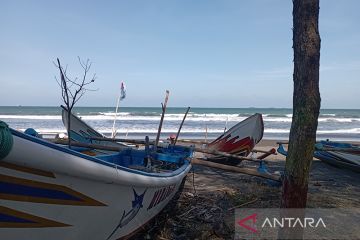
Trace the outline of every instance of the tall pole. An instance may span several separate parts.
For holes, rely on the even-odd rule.
[[[117,117],[118,110],[121,96],[121,94],[120,92],[117,100],[117,102],[116,109],[114,118],[112,130],[112,134],[111,137],[114,138],[115,138],[116,135],[115,130],[115,125]]]
[[[118,110],[120,101],[124,99],[126,97],[126,93],[125,86],[124,82],[121,82],[121,86],[119,96],[117,100],[116,110],[115,113],[113,125],[112,132],[112,136],[110,137],[115,138],[116,134],[115,125],[117,117]]]
[[[190,107],[188,107],[186,112],[181,123],[176,136],[173,146],[174,144],[175,146],[177,141],[181,130],[184,122],[190,109]]]
[[[162,113],[159,125],[156,139],[154,147],[155,152],[156,150],[159,142],[162,126],[165,114],[167,104],[169,96],[169,92],[170,91],[166,90],[166,94],[164,104],[162,104]]]

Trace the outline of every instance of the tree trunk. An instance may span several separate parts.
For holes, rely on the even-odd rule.
[[[320,108],[319,77],[320,45],[320,38],[318,28],[319,6],[319,0],[293,0],[293,38],[294,60],[294,67],[293,80],[294,84],[293,101],[293,114],[289,140],[289,144],[288,155],[286,160],[285,175],[283,183],[281,208],[306,208],[308,185],[309,175],[316,139],[317,121]],[[296,231],[288,229],[281,229],[279,239],[297,239],[302,238],[303,230]],[[297,215],[303,215],[303,212]]]
[[[316,138],[317,123],[320,107],[319,78],[320,44],[320,38],[318,30],[319,0],[293,0],[293,37],[294,59],[294,70],[293,79],[294,83],[293,104],[293,112],[292,123],[290,132],[288,156],[286,162],[285,178],[283,184],[283,192],[281,206],[285,208],[302,208],[306,207],[309,172],[313,155]]]

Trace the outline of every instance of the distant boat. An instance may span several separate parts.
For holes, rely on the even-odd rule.
[[[213,141],[206,146],[210,150],[214,150],[238,155],[245,156],[249,155],[252,150],[257,143],[259,143],[263,136],[264,128],[263,120],[261,114],[257,113],[253,115],[240,122],[228,130],[223,134]]]
[[[332,165],[352,170],[353,171],[360,172],[360,147],[356,145],[345,143],[330,141],[321,141],[315,145],[315,149],[314,156],[319,159]]]
[[[120,143],[112,142],[98,141],[90,139],[91,137],[105,138],[105,136],[94,129],[81,119],[75,115],[71,113],[70,119],[71,123],[70,136],[73,141],[76,141],[86,143],[94,143],[107,146],[122,147],[128,147],[128,145]],[[68,112],[67,110],[64,106],[60,106],[62,107],[62,120],[65,127],[67,130],[68,122]]]
[[[348,169],[356,172],[360,172],[360,147],[356,145],[345,143],[336,142],[330,141],[319,141],[315,146],[314,157],[324,162],[337,167],[342,168]],[[278,152],[283,155],[287,156],[287,152],[284,148],[282,144],[279,144]]]
[[[257,113],[238,123],[210,143],[199,142],[205,144],[205,148],[209,150],[214,150],[240,156],[248,156],[251,152],[257,143],[259,143],[263,136],[264,128],[263,120],[261,114]],[[71,113],[71,133],[70,133],[72,140],[87,143],[94,143],[109,146],[120,146],[121,143],[106,141],[91,140],[90,138],[106,138],[105,136],[95,130],[78,117]],[[237,159],[220,156],[213,157],[214,155],[206,157],[210,160],[231,165],[236,165],[241,162]],[[67,129],[67,110],[63,106],[62,115],[62,119],[65,126]],[[197,141],[178,140],[185,142],[197,142]]]
[[[54,240],[89,239],[117,239],[127,236],[142,226],[159,213],[174,196],[191,167],[190,160],[192,153],[190,148],[171,146],[162,149],[161,153],[155,152],[148,148],[144,150],[126,149],[117,153],[92,156],[83,154],[84,148],[74,147],[70,149],[63,145],[57,145],[39,138],[10,129],[4,122],[0,122],[0,233],[1,239],[26,240],[50,239]]]
[[[214,140],[205,146],[210,150],[214,150],[242,156],[246,156],[250,154],[255,145],[260,142],[263,136],[264,128],[263,120],[261,114],[257,113],[238,123]],[[73,114],[71,114],[71,137],[74,141],[103,144],[104,145],[119,146],[119,143],[93,140],[89,139],[91,137],[105,138],[105,136],[95,130],[82,120]],[[67,110],[63,106],[62,115],[62,121],[67,129]]]
[[[207,150],[213,151],[213,150],[217,151],[246,157],[251,153],[257,143],[259,143],[263,137],[264,127],[262,115],[258,113],[253,115],[238,123],[217,138],[213,141],[204,145]],[[240,163],[239,159],[234,158],[230,157],[219,156],[207,155],[207,159],[215,162],[230,165],[237,165]]]

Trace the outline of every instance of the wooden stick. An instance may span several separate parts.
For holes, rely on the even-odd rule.
[[[273,148],[268,151],[264,150],[256,149],[251,150],[251,152],[258,153],[265,153],[265,154],[270,152],[271,154],[269,155],[274,154],[272,155],[277,155],[276,150]]]
[[[136,144],[140,144],[145,145],[146,141],[142,140],[128,139],[123,139],[117,138],[113,139],[111,138],[95,137],[90,137],[86,139],[99,141],[112,142],[122,142]],[[156,142],[152,141],[149,141],[150,145],[152,145]]]
[[[183,119],[178,130],[175,140],[173,145],[176,145],[176,143],[178,139],[178,137],[182,128],[183,124],[190,109],[190,107],[188,107]]]
[[[207,144],[207,142],[199,140],[192,140],[182,139],[178,139],[178,142],[190,143],[199,144]]]
[[[75,146],[89,148],[104,150],[113,151],[117,152],[121,150],[126,149],[126,147],[120,147],[108,146],[96,144],[91,144],[87,143],[77,142],[72,141],[72,145]],[[68,145],[66,140],[56,139],[51,141],[51,142],[58,144]]]
[[[221,156],[226,157],[234,158],[240,160],[244,160],[257,162],[261,162],[263,160],[248,158],[250,157],[245,157],[237,155],[231,154],[228,153],[215,150],[205,149],[198,148],[194,148],[194,151],[199,152],[205,153],[208,154]]]
[[[270,155],[275,154],[276,154],[276,151],[273,147],[272,149],[267,152],[266,152],[258,157],[258,159],[263,159]]]
[[[169,95],[169,91],[167,89],[166,91],[166,95],[165,100],[163,105],[162,103],[162,115],[160,121],[158,130],[157,135],[155,142],[154,149],[156,151],[159,141],[162,127],[163,122],[165,114],[167,104]]]
[[[255,169],[251,168],[244,168],[226,165],[198,159],[194,159],[190,162],[194,165],[200,165],[209,167],[216,168],[228,171],[241,173],[255,176],[273,180],[276,181],[280,181],[280,176],[268,173],[263,173],[259,172]]]
[[[236,206],[228,209],[228,211],[230,211],[236,208],[239,208],[252,203],[256,202],[258,199],[259,198],[256,198],[250,201]]]
[[[207,142],[199,140],[183,139],[178,139],[178,142],[188,143],[199,144],[207,144]],[[258,153],[256,152],[263,153],[268,153],[269,151],[257,149],[252,149],[251,152]],[[271,154],[277,155],[276,151],[275,151]],[[272,151],[271,149],[270,151]]]

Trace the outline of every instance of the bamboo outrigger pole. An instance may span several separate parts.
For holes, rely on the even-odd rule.
[[[190,107],[188,107],[183,119],[178,130],[176,137],[174,141],[174,142],[173,146],[174,144],[175,146],[177,141],[181,130],[184,122],[190,109]]]
[[[281,181],[281,177],[280,176],[269,173],[264,173],[260,172],[255,169],[251,168],[246,168],[231,166],[202,160],[198,159],[194,159],[190,162],[194,165],[201,165],[209,167],[216,168],[228,171],[241,173],[255,176],[273,180],[276,181]]]
[[[167,104],[169,95],[169,90],[166,90],[166,95],[165,99],[164,104],[162,102],[162,113],[160,121],[158,130],[156,140],[154,146],[154,150],[156,151],[159,141],[162,127],[163,122],[165,114]]]
[[[103,150],[113,151],[117,152],[121,150],[125,149],[128,147],[123,147],[109,146],[97,144],[92,144],[80,142],[73,142],[72,140],[72,145],[74,146],[88,148]],[[51,140],[51,142],[58,144],[62,144],[65,145],[67,144],[67,140],[59,139]]]
[[[234,158],[240,160],[244,160],[251,161],[260,162],[263,160],[259,159],[255,159],[247,157],[231,154],[224,152],[213,150],[197,148],[194,148],[194,151],[208,154]],[[97,137],[92,137],[88,139],[100,141],[120,142],[124,142],[136,144],[140,144],[144,145],[146,141],[142,140],[138,140],[118,139],[105,138]],[[272,150],[268,151],[263,151],[266,152],[264,153],[269,155],[272,154]],[[155,146],[155,142],[153,141],[148,143],[151,144]],[[91,147],[91,144],[89,144],[89,147]]]

